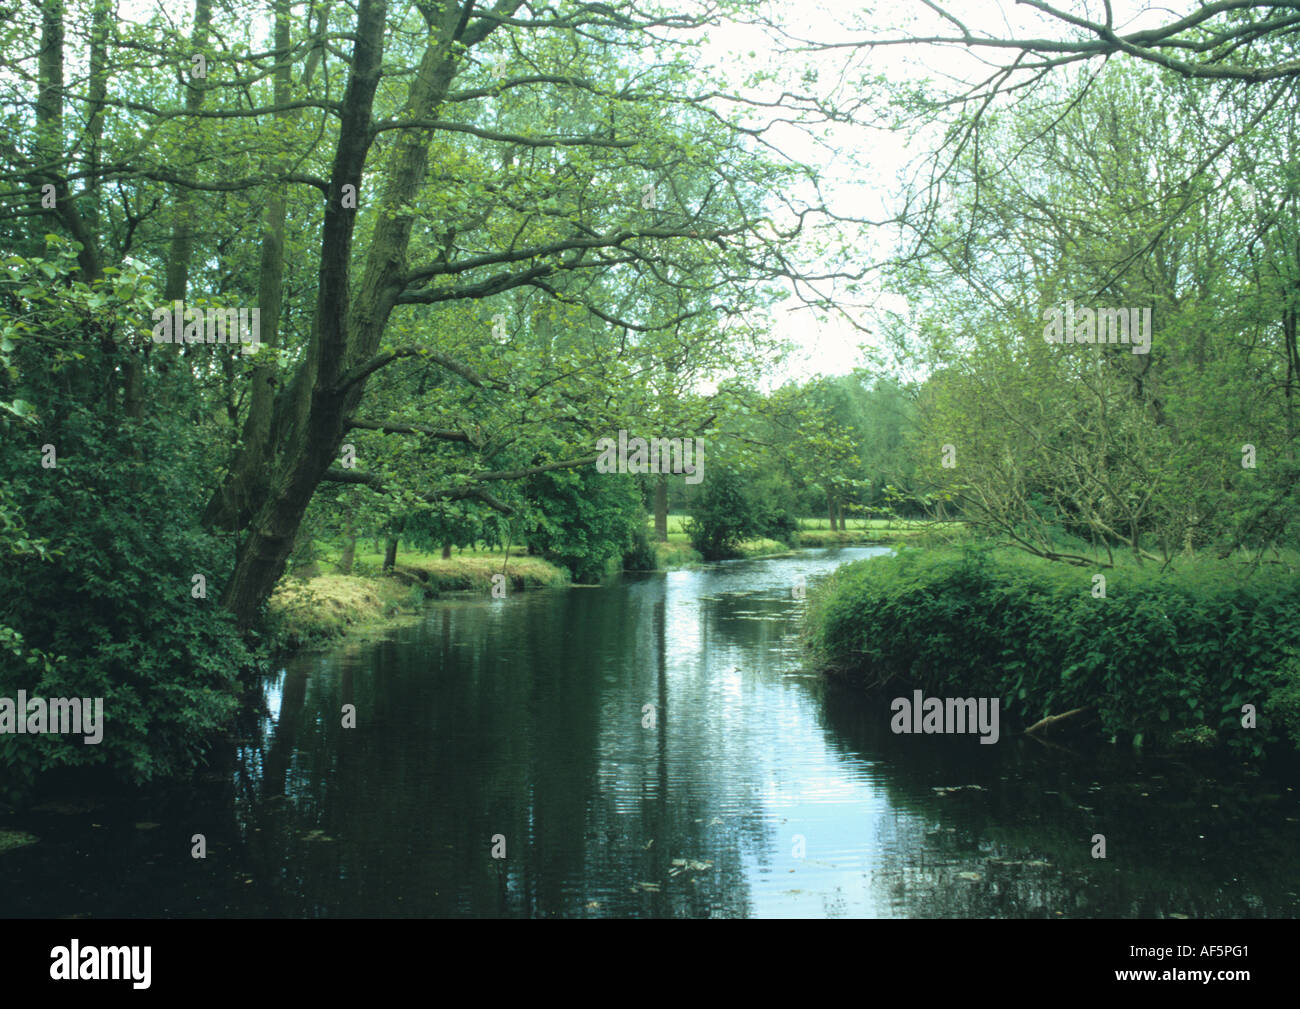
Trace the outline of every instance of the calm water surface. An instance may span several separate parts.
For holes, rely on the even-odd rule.
[[[139,796],[54,798],[33,812],[0,814],[0,829],[27,829],[43,841],[0,856],[0,915],[1073,917],[1082,916],[1296,916],[1300,909],[1300,795],[1294,781],[1246,778],[1228,768],[1118,755],[1080,755],[1007,735],[991,747],[974,737],[893,736],[887,706],[826,685],[807,669],[797,636],[805,603],[790,591],[800,575],[812,583],[839,564],[884,551],[861,547],[631,578],[609,586],[435,602],[421,621],[376,640],[297,657],[265,684],[266,710],[200,786]],[[1089,857],[1095,833],[1107,838],[1107,859]],[[208,840],[206,860],[189,855],[196,832]],[[341,728],[341,708],[355,704],[357,728]]]

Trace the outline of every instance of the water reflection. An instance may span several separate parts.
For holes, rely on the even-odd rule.
[[[1296,915],[1300,813],[1292,782],[1213,780],[1200,768],[1105,755],[1076,756],[1005,736],[997,746],[980,746],[976,737],[894,736],[888,732],[888,707],[824,685],[804,668],[797,636],[804,603],[790,592],[800,577],[812,583],[842,562],[882,551],[865,547],[637,577],[612,586],[435,603],[423,621],[381,640],[299,657],[266,684],[266,709],[207,789],[168,792],[123,815],[157,820],[167,829],[143,834],[129,824],[62,820],[52,842],[9,853],[0,864],[8,914],[264,914],[294,916],[1156,916]],[[179,843],[203,823],[217,856],[199,867]],[[67,856],[93,838],[98,846],[79,880]],[[1107,834],[1108,859],[1090,858],[1090,837]],[[356,705],[356,729],[341,725],[346,704]],[[490,857],[496,836],[504,838],[506,858]]]
[[[797,633],[803,602],[791,597],[797,575],[814,580],[839,563],[878,551],[844,550],[636,578],[612,587],[437,604],[426,622],[385,642],[299,662],[275,685],[281,716],[265,720],[265,774],[250,773],[238,809],[242,823],[263,825],[249,844],[277,881],[288,914],[760,916],[1044,916],[1094,914],[1284,914],[1296,911],[1294,795],[1283,788],[1238,813],[1251,819],[1235,845],[1201,845],[1212,826],[1187,816],[1232,790],[1200,779],[1165,783],[1153,776],[1101,785],[1097,766],[1013,741],[981,748],[975,738],[893,737],[880,713],[802,671]],[[1108,833],[1111,857],[1103,863],[1088,856],[1093,832]],[[338,711],[345,702],[358,705],[359,728],[341,730]],[[504,835],[507,859],[489,858],[492,836]],[[1257,828],[1274,840],[1259,847]]]

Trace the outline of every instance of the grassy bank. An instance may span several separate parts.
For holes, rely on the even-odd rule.
[[[1000,697],[1004,731],[1017,731],[1046,716],[1084,709],[1072,722],[1112,739],[1161,748],[1177,744],[1224,745],[1243,756],[1259,756],[1272,744],[1300,747],[1300,667],[1294,657],[1300,646],[1300,583],[1290,566],[1270,566],[1245,579],[1242,567],[1209,558],[1189,558],[1174,571],[1126,565],[1104,571],[1064,566],[1010,551],[903,549],[898,554],[845,565],[818,588],[809,610],[808,639],[820,663],[828,672],[852,679],[867,691],[893,697],[920,688],[927,696]],[[1256,727],[1244,727],[1245,705],[1253,705]],[[1095,573],[1106,578],[1102,597]]]
[[[347,635],[365,634],[416,615],[426,600],[447,592],[490,592],[493,574],[505,573],[508,592],[565,584],[567,577],[563,570],[537,557],[513,556],[507,561],[501,551],[456,551],[452,558],[412,551],[401,554],[392,572],[382,574],[382,554],[357,552],[350,575],[317,572],[337,566],[337,551],[322,543],[319,558],[307,577],[287,577],[280,582],[270,602],[270,624],[275,642],[281,647],[299,647]]]
[[[933,523],[904,519],[848,519],[844,530],[829,530],[829,519],[799,519],[799,529],[793,545],[772,539],[755,539],[742,542],[737,549],[738,557],[749,558],[775,556],[789,552],[793,548],[806,548],[911,542],[941,542],[960,532],[960,523],[952,523],[940,528]],[[701,563],[702,557],[691,546],[685,526],[690,517],[672,513],[668,517],[668,541],[653,543],[660,569],[679,568]],[[648,528],[653,538],[653,519],[649,519]]]
[[[564,570],[540,558],[512,552],[508,564],[502,549],[454,548],[452,558],[443,559],[440,554],[401,549],[393,572],[382,573],[383,555],[371,540],[359,542],[349,574],[338,569],[343,545],[336,541],[315,541],[312,563],[282,580],[270,602],[270,626],[274,642],[281,648],[301,647],[346,635],[364,635],[415,615],[427,599],[446,592],[489,592],[493,575],[504,571],[510,592],[566,584]],[[829,531],[827,519],[802,519],[796,546],[813,547],[925,540],[935,534],[931,524],[906,520],[848,519],[848,530]],[[658,568],[662,570],[693,566],[702,562],[684,527],[689,517],[674,513],[669,516],[667,543],[653,543]],[[771,557],[789,553],[791,546],[778,540],[762,538],[741,542],[737,553],[744,558]]]
[[[846,519],[846,529],[831,531],[828,519],[804,519],[799,522],[798,543],[800,547],[820,547],[877,544],[920,543],[935,545],[964,535],[963,523],[936,523],[928,521],[905,519]]]

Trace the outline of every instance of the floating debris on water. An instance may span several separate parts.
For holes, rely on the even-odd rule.
[[[22,847],[39,842],[40,838],[35,835],[21,831],[0,830],[0,854]]]

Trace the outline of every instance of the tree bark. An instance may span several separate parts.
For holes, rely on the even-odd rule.
[[[660,474],[656,482],[654,493],[654,511],[655,537],[658,542],[668,542],[668,475]]]
[[[384,573],[391,573],[395,566],[399,542],[398,537],[389,537],[386,543],[383,570]]]

